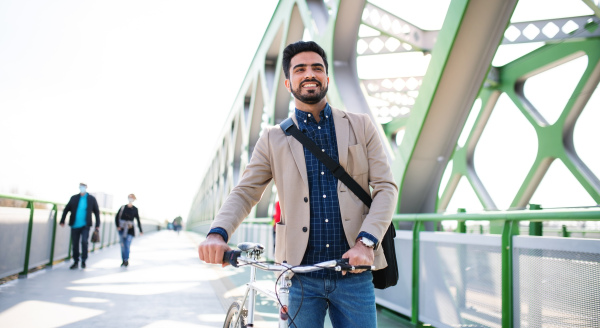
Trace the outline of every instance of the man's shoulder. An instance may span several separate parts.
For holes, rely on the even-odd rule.
[[[358,113],[346,111],[334,108],[331,108],[334,114],[334,118],[337,116],[348,120],[348,122],[352,125],[355,130],[362,130],[366,129],[368,125],[373,125],[373,121],[372,121],[370,116],[366,113]]]
[[[265,127],[263,131],[263,135],[269,136],[269,140],[278,140],[283,137],[285,136],[283,131],[280,126],[280,124],[276,124],[276,125]]]
[[[345,116],[352,119],[366,120],[370,120],[369,114],[365,113],[358,113],[347,111],[340,109],[332,107],[332,112],[334,113],[334,117],[336,113],[342,116],[342,117]]]

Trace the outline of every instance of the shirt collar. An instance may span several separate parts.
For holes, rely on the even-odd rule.
[[[310,113],[295,108],[295,112],[299,127],[301,130],[306,127],[309,122],[313,122],[313,123],[317,124],[313,117],[308,116]],[[319,125],[321,122],[325,123],[332,118],[332,112],[331,108],[327,102],[324,109],[320,111],[319,115],[320,119]]]

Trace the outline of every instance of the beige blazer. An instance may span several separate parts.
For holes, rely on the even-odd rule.
[[[276,227],[276,244],[275,261],[280,263],[286,261],[293,266],[300,264],[307,247],[310,230],[309,203],[309,191],[303,145],[292,136],[286,136],[278,125],[265,128],[255,147],[250,162],[247,166],[239,183],[228,196],[214,220],[212,227],[222,227],[230,236],[248,215],[254,205],[258,203],[265,189],[273,178],[277,189],[281,210],[281,220]],[[352,248],[360,231],[368,232],[381,241],[389,225],[398,198],[398,188],[394,181],[386,154],[375,126],[367,115],[346,112],[332,108],[338,146],[340,164],[367,192],[371,186],[373,202],[370,209],[339,180],[337,189],[344,230],[348,243]],[[375,252],[374,264],[378,270],[387,266],[382,249],[378,248]],[[292,119],[297,124],[295,114]]]

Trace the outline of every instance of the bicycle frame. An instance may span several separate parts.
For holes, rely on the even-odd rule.
[[[243,305],[248,304],[247,309],[247,327],[253,327],[257,292],[259,292],[278,304],[279,314],[278,319],[280,328],[288,327],[288,313],[287,307],[289,303],[289,288],[291,285],[290,275],[291,276],[290,266],[282,265],[266,265],[254,262],[250,268],[250,282],[246,284],[247,286],[244,296],[241,303]],[[263,267],[267,271],[283,271],[280,278],[277,292],[264,288],[256,283],[256,274],[257,266]],[[244,313],[241,309],[238,314],[233,318],[234,327],[238,326],[240,316]],[[258,257],[256,252],[251,252],[251,260],[256,261]],[[241,257],[240,260],[247,263],[249,259]]]
[[[312,265],[300,266],[292,266],[286,263],[278,264],[270,264],[258,261],[263,251],[264,247],[260,244],[248,243],[241,243],[238,246],[242,252],[246,252],[248,257],[242,256],[236,257],[232,260],[225,255],[224,262],[229,261],[234,265],[241,263],[251,265],[250,280],[247,284],[246,290],[238,311],[233,316],[228,322],[231,310],[236,310],[237,306],[233,306],[237,301],[230,308],[227,313],[226,322],[233,323],[233,327],[239,327],[241,317],[244,316],[244,305],[248,303],[247,310],[246,321],[246,327],[254,327],[254,321],[255,307],[257,292],[261,293],[278,304],[279,313],[278,320],[280,328],[288,327],[289,312],[288,308],[289,302],[289,288],[292,286],[291,279],[293,273],[305,273],[325,269],[334,269],[335,271],[361,269],[373,270],[374,266],[350,266],[347,262],[335,260],[327,261]],[[280,272],[279,283],[273,291],[264,288],[256,283],[256,273],[257,268],[265,271]],[[238,250],[237,255],[242,254]]]

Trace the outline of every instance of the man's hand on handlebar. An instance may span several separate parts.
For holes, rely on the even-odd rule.
[[[361,266],[366,265],[371,266],[374,262],[374,250],[371,248],[366,246],[360,242],[357,243],[341,257],[349,259],[349,264],[353,266]],[[363,269],[357,269],[349,272],[353,273],[360,273],[366,271]],[[345,275],[347,271],[342,271],[342,274]]]
[[[223,239],[222,235],[216,234],[211,234],[202,242],[201,242],[198,248],[199,258],[207,263],[214,264],[220,264],[224,267],[230,264],[228,263],[223,263],[223,256],[225,252],[231,249]]]

